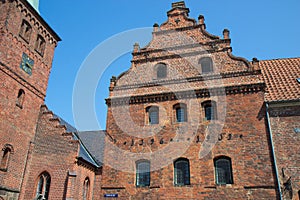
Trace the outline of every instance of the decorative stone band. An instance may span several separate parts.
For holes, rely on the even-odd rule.
[[[227,96],[228,95],[237,94],[256,93],[262,91],[264,91],[265,87],[265,83],[256,83],[258,84],[242,85],[236,86],[220,87],[203,89],[188,91],[184,91],[173,93],[174,92],[146,95],[141,95],[128,97],[124,97],[110,98],[106,99],[106,104],[109,106],[115,106],[133,104],[139,104],[157,102],[168,101],[173,100],[184,99],[199,98],[203,98],[213,96],[224,95],[224,90]]]

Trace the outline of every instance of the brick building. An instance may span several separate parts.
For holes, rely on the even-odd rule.
[[[106,131],[79,132],[43,105],[55,47],[61,39],[40,16],[37,10],[38,1],[14,0],[5,0],[0,2],[0,75],[1,79],[0,100],[0,146],[2,150],[0,156],[0,199],[175,199],[300,199],[300,162],[298,142],[300,137],[300,58],[281,59],[260,61],[256,59],[250,61],[233,55],[229,30],[224,29],[223,38],[207,33],[204,16],[200,15],[197,21],[189,17],[189,11],[184,2],[173,3],[166,22],[153,25],[153,38],[147,46],[142,48],[135,43],[130,69],[117,77],[112,77],[106,102],[108,107]]]

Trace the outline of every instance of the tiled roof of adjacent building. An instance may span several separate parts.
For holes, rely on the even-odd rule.
[[[83,132],[77,132],[77,134],[80,140],[91,155],[95,160],[97,163],[97,164],[101,166],[103,161],[103,155],[105,146],[105,142],[106,132],[104,131],[85,131]]]
[[[62,125],[66,126],[67,132],[73,133],[73,138],[80,141],[80,149],[78,155],[78,157],[83,159],[93,165],[97,167],[101,166],[103,164],[100,162],[102,159],[102,150],[104,147],[104,137],[105,133],[102,134],[102,131],[101,131],[79,132],[77,129],[60,117],[54,113],[54,117],[59,119],[61,125]],[[103,138],[103,143],[101,139],[101,138]]]
[[[300,82],[296,79],[300,78],[300,58],[287,58],[285,59],[264,60],[259,62],[260,67],[262,70],[263,77],[267,87],[267,90],[265,94],[265,101],[268,102],[294,101],[300,101]]]

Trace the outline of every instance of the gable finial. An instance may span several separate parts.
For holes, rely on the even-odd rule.
[[[185,3],[184,1],[179,1],[181,2],[176,2],[172,3],[172,8],[180,7],[181,8],[186,8]]]

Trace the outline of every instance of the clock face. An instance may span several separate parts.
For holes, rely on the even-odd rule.
[[[26,53],[23,53],[22,58],[21,65],[20,63],[20,68],[24,70],[27,74],[32,75],[32,69],[34,64],[34,60],[29,57]]]

